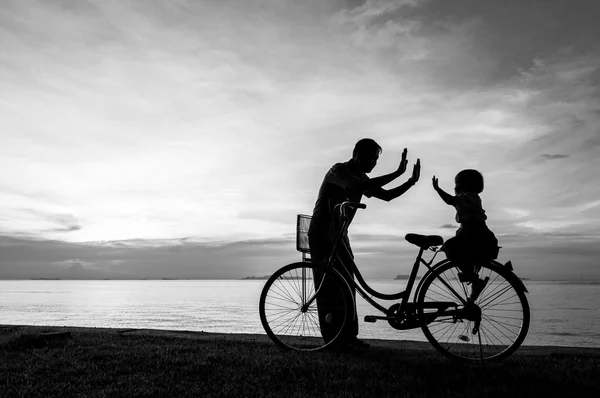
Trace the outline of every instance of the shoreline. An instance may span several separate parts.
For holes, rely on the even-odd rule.
[[[221,340],[233,342],[267,344],[275,346],[266,334],[222,333],[198,331],[138,328],[119,328],[97,327],[27,325],[0,324],[0,332],[18,332],[22,330],[52,332],[95,333],[122,335],[133,335],[159,337],[176,337],[197,340]],[[551,346],[522,345],[511,357],[524,356],[532,357],[561,355],[591,357],[600,357],[600,347]],[[374,348],[379,348],[395,350],[426,351],[436,352],[433,346],[428,342],[409,340],[363,339]]]

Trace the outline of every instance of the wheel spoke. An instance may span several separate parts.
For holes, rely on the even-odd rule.
[[[470,295],[466,285],[458,280],[458,268],[448,262],[436,267],[426,275],[417,300],[424,334],[434,347],[447,356],[459,359],[476,361],[503,358],[509,355],[520,346],[528,330],[530,317],[529,308],[525,294],[519,288],[514,274],[497,263],[483,264],[479,272],[481,278],[489,278],[476,303],[468,304],[464,301],[458,303],[456,292],[461,292],[466,299]],[[429,317],[436,315],[427,308],[423,308],[423,302],[449,301],[456,302],[459,310],[451,316],[442,316],[432,321]],[[474,330],[475,321],[480,315],[481,319],[478,330]]]
[[[478,304],[482,307],[484,307],[495,300],[502,296],[507,292],[511,290],[513,288],[509,285],[491,295],[490,297],[486,297],[484,301],[482,298]],[[511,297],[517,296],[516,295],[516,291],[514,296]]]
[[[321,333],[321,320],[325,321],[325,314],[319,315],[319,303],[324,304],[323,297],[319,297],[307,308],[303,308],[308,298],[315,294],[315,270],[319,270],[320,274],[325,278],[327,292],[327,310],[334,314],[335,323],[327,324],[331,338],[335,339],[340,333],[346,322],[346,314],[350,313],[347,307],[352,305],[343,294],[344,285],[337,275],[331,273],[327,274],[318,266],[307,263],[296,263],[282,268],[271,278],[266,283],[261,294],[259,309],[262,324],[270,338],[281,347],[304,351],[314,351],[324,347],[331,342],[324,340]],[[330,303],[330,297],[335,301]]]
[[[290,301],[296,303],[294,304],[298,304],[297,302],[291,293],[290,293],[288,288],[283,283],[277,284],[279,285],[274,286],[281,295],[282,297],[286,297],[290,299]]]

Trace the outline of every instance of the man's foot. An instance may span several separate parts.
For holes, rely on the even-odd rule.
[[[367,348],[371,345],[363,340],[356,338],[348,343],[349,346],[356,348]]]
[[[336,341],[328,347],[329,350],[334,351],[353,351],[367,349],[371,345],[363,340],[358,339],[354,339],[349,341]]]
[[[473,301],[477,300],[477,299],[481,293],[483,291],[489,280],[489,277],[485,277],[483,280],[478,277],[476,279],[472,281],[471,286],[472,284],[472,289],[471,293],[470,298]]]

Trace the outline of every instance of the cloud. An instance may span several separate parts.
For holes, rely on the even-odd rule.
[[[539,156],[539,157],[546,160],[551,160],[564,159],[569,157],[569,155],[561,154],[543,154]]]
[[[408,7],[402,10],[401,17],[419,21],[430,32],[442,31],[449,26],[471,26],[464,43],[470,50],[469,63],[478,63],[481,68],[478,72],[485,78],[477,81],[498,84],[512,78],[519,69],[527,69],[539,59],[545,60],[560,56],[567,58],[584,54],[598,54],[597,39],[600,35],[600,29],[594,22],[595,4],[591,1],[586,1],[574,8],[568,0],[545,2],[510,0],[499,2],[483,2],[476,0],[458,0],[450,2],[442,0],[423,2],[419,7]]]
[[[79,225],[70,225],[72,226],[67,226],[63,228],[60,228],[52,229],[51,232],[68,232],[77,231],[81,229],[82,227]]]
[[[578,220],[569,220],[562,217],[558,218],[558,217],[554,219],[530,220],[516,223],[515,226],[523,227],[534,231],[545,232],[551,232],[559,230],[564,230],[570,227],[577,227],[584,223]]]
[[[578,206],[578,210],[581,212],[585,212],[596,208],[600,206],[600,200],[594,200],[582,204]]]
[[[396,86],[404,90],[414,87],[417,82],[424,87],[428,86],[463,89],[483,82],[489,58],[473,52],[474,40],[482,25],[477,19],[432,21],[429,14],[438,14],[431,11],[433,1],[367,1],[360,7],[341,12],[336,20],[347,29],[350,42],[360,51],[368,55],[371,63],[375,63],[380,71],[369,71],[384,73],[393,78]]]
[[[0,246],[2,250],[0,261],[0,278],[21,279],[42,277],[63,278],[116,279],[163,278],[204,279],[241,278],[245,276],[266,274],[288,263],[300,260],[300,254],[295,251],[295,241],[292,237],[273,241],[263,240],[232,242],[208,243],[188,241],[144,242],[144,240],[101,243],[73,243],[49,240],[0,236]]]
[[[347,160],[358,137],[372,136],[385,148],[373,177],[396,169],[402,148],[409,147],[409,162],[421,157],[423,179],[401,198],[387,205],[367,198],[368,210],[358,215],[352,228],[357,249],[378,253],[373,260],[362,256],[377,276],[394,269],[396,257],[405,255],[401,239],[407,232],[447,234],[455,213],[437,199],[425,176],[435,174],[446,187],[460,168],[479,168],[486,177],[486,189],[482,196],[491,227],[500,236],[520,236],[519,247],[545,239],[558,239],[554,233],[590,236],[600,227],[595,202],[600,195],[595,173],[600,166],[596,150],[600,144],[598,24],[588,6],[573,7],[569,2],[393,1],[234,1],[223,7],[219,2],[97,1],[62,3],[26,0],[0,4],[0,118],[3,122],[0,164],[0,219],[3,232],[17,237],[40,236],[52,242],[32,244],[29,255],[18,257],[24,273],[35,275],[34,265],[60,270],[53,262],[83,258],[103,270],[119,275],[159,275],[166,270],[178,275],[228,276],[255,271],[259,274],[289,258],[296,259],[293,243],[296,213],[311,213],[323,175],[333,163]],[[53,254],[46,261],[40,253],[43,249]],[[18,274],[22,268],[10,265],[12,275]],[[9,246],[8,259],[17,256]],[[94,249],[103,255],[88,257]],[[59,255],[59,246],[70,253]],[[63,247],[58,241],[74,242]]]
[[[4,214],[4,217],[9,217],[10,222],[5,223],[1,228],[5,231],[9,231],[16,233],[29,230],[34,224],[38,233],[55,233],[74,232],[82,229],[80,222],[73,214],[60,212],[52,211],[52,207],[45,204],[39,205],[29,198],[24,201],[19,197],[12,198],[7,195],[4,202],[5,206],[0,212],[0,215]],[[18,207],[24,203],[39,207],[38,209]],[[0,195],[0,199],[4,195]]]
[[[529,210],[520,208],[502,208],[503,212],[512,218],[519,219],[523,218],[527,216],[531,213]]]
[[[358,6],[342,10],[336,15],[334,19],[337,23],[353,25],[364,32],[366,30],[375,25],[380,25],[393,20],[399,16],[397,12],[405,7],[416,7],[430,0],[367,0]],[[408,29],[400,29],[396,32],[401,32],[408,33]],[[387,25],[386,30],[392,26]],[[397,29],[397,26],[391,29]]]
[[[51,230],[53,232],[69,232],[81,230],[82,226],[80,225],[78,219],[74,215],[70,214],[63,214],[59,213],[57,214],[47,214],[46,217],[60,225],[60,226]]]
[[[89,268],[94,266],[94,263],[80,260],[81,259],[69,259],[67,260],[59,261],[51,263],[53,265],[57,266],[61,268],[65,268],[71,270],[84,269]]]

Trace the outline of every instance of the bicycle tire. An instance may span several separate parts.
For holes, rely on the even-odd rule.
[[[458,280],[459,269],[449,261],[426,274],[417,299],[417,306],[421,322],[421,327],[427,339],[438,351],[449,358],[467,361],[484,361],[505,359],[518,349],[526,337],[530,323],[530,308],[522,283],[514,273],[500,264],[492,262],[483,264],[479,272],[480,279],[489,278],[487,284],[474,303],[481,311],[481,322],[477,333],[472,332],[477,322],[459,316],[447,317],[438,317],[434,314],[436,310],[425,308],[424,302],[455,300],[457,308],[465,310],[466,306],[441,280],[442,279],[450,286],[466,301],[470,294],[470,287]]]
[[[274,343],[281,348],[299,351],[317,351],[335,344],[349,318],[354,311],[353,303],[349,298],[350,291],[346,282],[336,271],[325,272],[324,268],[308,262],[298,262],[283,267],[275,272],[266,282],[261,293],[259,304],[259,313],[262,324],[267,334]],[[327,307],[331,309],[323,319],[319,319],[318,305],[319,297],[310,304],[303,312],[302,307],[315,290],[315,271],[326,278],[330,294],[335,295],[338,299],[335,304],[335,308],[331,306]],[[329,338],[324,338],[321,329],[321,322],[327,322]]]

